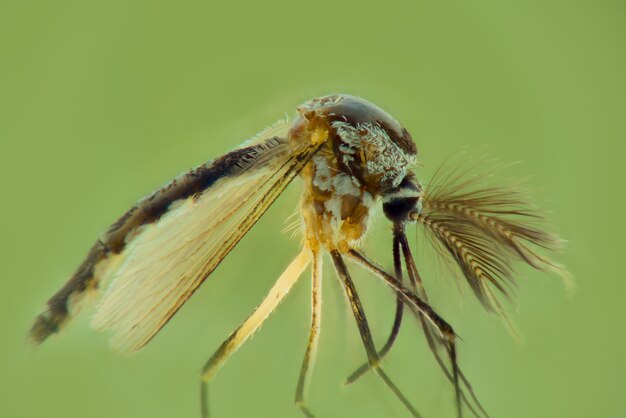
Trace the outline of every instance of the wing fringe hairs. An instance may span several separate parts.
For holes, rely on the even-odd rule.
[[[538,253],[539,249],[558,252],[564,243],[555,233],[546,231],[545,215],[529,203],[528,194],[518,187],[485,184],[486,176],[468,173],[464,168],[449,169],[444,165],[435,174],[424,192],[421,214],[414,214],[414,218],[423,225],[426,235],[443,258],[455,262],[476,296],[487,310],[498,313],[510,325],[499,300],[491,289],[496,289],[509,300],[516,287],[514,262],[521,261],[538,270],[555,272],[563,278],[568,290],[573,289],[573,280],[564,267],[549,258]]]

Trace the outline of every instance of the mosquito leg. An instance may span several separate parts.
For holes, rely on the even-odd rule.
[[[404,259],[408,277],[413,289],[424,301],[428,303],[428,298],[420,275],[418,271],[412,255],[410,249],[409,243],[404,229],[398,234],[398,238]]]
[[[272,312],[288,292],[310,262],[310,254],[308,249],[304,249],[291,263],[281,275],[275,283],[265,298],[249,317],[224,341],[218,349],[207,362],[203,368],[201,376],[201,409],[203,418],[209,418],[208,397],[208,384],[230,356],[234,352],[253,334]]]
[[[452,379],[454,383],[458,418],[462,418],[461,397],[461,393],[458,381],[458,367],[456,353],[456,336],[452,327],[432,309],[429,305],[377,265],[356,250],[351,250],[348,254],[351,259],[380,278],[407,302],[411,305],[413,313],[419,318],[422,315],[437,329],[447,349],[452,367]]]
[[[424,288],[422,280],[412,255],[408,241],[405,234],[402,234],[399,239],[408,275],[414,289],[419,285],[420,291],[420,295],[427,304],[428,302],[428,298]],[[435,345],[436,342],[430,328],[423,315],[420,312],[419,320],[424,332],[430,350],[436,359],[439,365],[448,379],[452,382],[452,377],[447,367],[443,362]],[[441,343],[441,338],[436,341]]]
[[[404,405],[414,417],[421,418],[421,416],[383,370],[381,365],[381,361],[374,344],[373,340],[361,303],[356,290],[340,252],[336,250],[331,250],[331,255],[335,269],[342,283],[351,306],[367,355],[370,368],[375,371],[394,394]]]
[[[312,412],[307,408],[305,400],[305,390],[307,377],[311,374],[315,359],[320,330],[321,318],[321,299],[322,295],[321,290],[322,282],[322,258],[319,250],[313,251],[312,274],[311,313],[311,322],[309,338],[306,350],[302,364],[295,396],[295,403],[308,418],[313,418]]]
[[[420,275],[411,252],[409,244],[404,228],[398,230],[397,236],[399,240],[410,284],[413,291],[418,295],[428,304],[428,298]],[[450,382],[454,384],[454,380],[452,375],[445,364],[438,351],[435,343],[442,343],[441,337],[436,340],[424,315],[421,312],[418,316],[420,324],[425,335],[429,349],[435,358],[439,366]],[[478,400],[470,384],[459,368],[458,371],[459,377],[477,405],[486,416],[488,415]],[[463,391],[459,390],[461,398],[463,402],[474,416],[479,417],[472,404],[469,403]]]
[[[450,340],[454,341],[455,335],[451,326],[432,309],[429,305],[403,285],[392,276],[386,272],[379,266],[373,262],[356,250],[350,250],[347,254],[351,259],[361,266],[370,271],[380,278],[409,304],[415,314],[422,313],[437,329],[440,334],[446,341]]]
[[[421,290],[420,294],[423,298],[428,304],[428,298],[422,283],[422,280],[412,255],[406,235],[404,233],[399,237],[408,275],[411,283],[416,284]],[[419,315],[419,320],[426,338],[428,346],[441,369],[450,382],[453,383],[453,378],[443,360],[437,351],[436,342],[428,325],[423,315]],[[459,368],[458,372],[460,378],[472,399],[483,414],[487,417],[489,416],[478,399],[470,383]],[[477,417],[479,416],[462,391],[461,396],[463,401],[470,411]],[[439,339],[437,342],[441,342]]]
[[[396,296],[396,308],[394,320],[390,334],[386,342],[378,353],[379,357],[382,358],[387,354],[393,345],[396,339],[400,329],[403,317],[404,299],[400,296]],[[398,281],[402,284],[402,266],[400,250],[400,246],[401,244],[398,233],[394,229],[393,247],[393,253],[395,276]],[[353,383],[365,374],[369,369],[369,364],[366,362],[347,377],[345,384],[348,385]]]

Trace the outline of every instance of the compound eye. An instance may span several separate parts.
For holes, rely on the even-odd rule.
[[[405,222],[410,220],[409,215],[413,212],[420,212],[420,200],[419,196],[414,198],[403,198],[393,199],[387,202],[383,203],[383,210],[387,218],[394,223]]]
[[[410,220],[410,214],[413,212],[421,213],[421,201],[422,189],[420,185],[411,173],[401,182],[398,187],[391,190],[383,195],[383,210],[387,218],[394,223],[402,223]]]

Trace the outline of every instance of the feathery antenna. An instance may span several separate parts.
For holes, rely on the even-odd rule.
[[[558,251],[564,242],[554,233],[547,231],[543,214],[532,206],[526,192],[516,186],[501,186],[485,184],[485,176],[473,175],[457,167],[451,170],[444,167],[439,169],[424,192],[421,213],[412,213],[412,218],[421,223],[436,249],[443,257],[456,263],[473,291],[484,307],[505,317],[501,304],[493,292],[493,287],[508,299],[516,286],[513,262],[520,261],[538,270],[555,272],[563,278],[568,289],[573,287],[572,278],[562,265],[537,252],[541,248],[550,251]]]

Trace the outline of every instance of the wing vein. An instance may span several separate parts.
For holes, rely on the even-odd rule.
[[[211,188],[176,205],[155,224],[139,231],[125,251],[124,258],[101,302],[92,323],[96,329],[113,331],[112,345],[122,352],[133,352],[147,344],[165,325],[254,225],[321,147],[321,144],[302,146],[296,150],[291,149],[287,152],[268,147],[268,151],[277,154],[259,156],[265,161],[249,173],[245,170],[233,177],[222,179]]]

